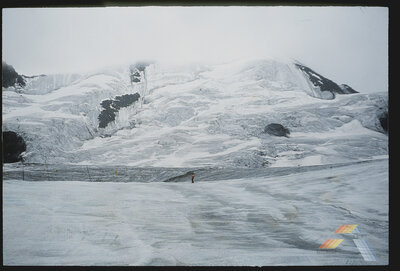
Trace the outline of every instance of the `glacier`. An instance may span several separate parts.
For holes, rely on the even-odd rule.
[[[190,178],[176,182],[115,182],[119,175],[104,182],[90,182],[88,176],[78,175],[65,169],[65,181],[49,181],[42,175],[43,181],[23,181],[15,175],[3,181],[3,260],[5,265],[26,265],[123,266],[127,265],[144,266],[176,266],[239,266],[328,265],[385,265],[389,264],[388,205],[388,159],[377,159],[338,166],[316,166],[294,173],[295,167],[287,168],[280,173],[259,172],[249,176],[241,169],[225,173],[209,170],[208,176],[198,179],[206,170],[196,173],[195,184],[191,183]],[[354,243],[355,239],[367,239],[378,260],[366,263]],[[357,224],[360,233],[338,234],[333,232],[343,224]],[[331,238],[345,239],[335,250],[322,250],[318,247]],[[144,171],[143,176],[150,175]]]
[[[388,92],[379,92],[366,94],[354,90],[345,84],[337,84],[297,61],[273,58],[239,60],[218,64],[194,63],[177,64],[158,62],[142,62],[99,69],[89,73],[23,76],[26,85],[2,88],[3,123],[2,130],[15,132],[25,140],[26,150],[22,154],[23,162],[3,164],[3,259],[5,265],[175,265],[191,266],[204,265],[229,266],[300,265],[386,265],[389,261],[388,212],[389,152],[387,124],[384,117],[388,115]],[[354,244],[355,239],[367,239],[378,261],[366,262]],[[322,250],[318,247],[329,238],[340,238],[344,240],[336,250]],[[341,224],[357,224],[360,232],[338,235],[333,233]],[[196,175],[194,184],[189,180],[192,172]],[[100,116],[108,113],[104,122]]]
[[[152,63],[140,72],[142,81],[131,83],[129,67],[114,67],[87,74],[78,75],[51,75],[32,78],[22,90],[3,89],[3,131],[15,131],[25,139],[28,148],[23,158],[27,162],[56,164],[63,163],[88,165],[97,164],[122,164],[131,166],[180,167],[226,166],[254,167],[291,165],[322,164],[368,159],[388,153],[388,138],[379,121],[379,115],[388,109],[388,93],[363,94],[359,93],[343,95],[319,90],[294,63],[273,59],[239,61],[217,65],[192,64],[178,65]],[[99,116],[103,108],[100,103],[118,96],[138,93],[140,99],[130,106],[122,108],[116,113],[115,120],[103,128],[99,127]],[[264,128],[271,123],[278,123],[290,130],[290,137],[284,138],[264,134]]]

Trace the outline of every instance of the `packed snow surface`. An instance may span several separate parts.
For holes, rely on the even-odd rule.
[[[190,177],[179,182],[90,182],[88,177],[76,180],[73,173],[69,176],[72,181],[23,181],[19,179],[8,179],[3,181],[3,260],[5,265],[226,265],[232,266],[301,265],[388,265],[388,159],[382,159],[337,166],[326,166],[304,167],[301,173],[289,168],[282,174],[270,174],[267,169],[253,177],[243,177],[235,178],[235,173],[221,181],[216,171],[213,178],[200,179],[201,174],[196,172],[195,184],[191,184]],[[378,261],[366,262],[354,244],[353,239],[367,240]],[[345,239],[335,250],[323,250],[318,248],[328,239]],[[359,233],[335,234],[335,230],[342,225],[358,225]],[[238,176],[241,169],[236,169]]]

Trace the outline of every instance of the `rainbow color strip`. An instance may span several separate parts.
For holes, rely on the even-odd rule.
[[[328,239],[318,248],[323,249],[334,249],[345,239]]]
[[[342,225],[333,233],[351,233],[355,230],[358,225]]]

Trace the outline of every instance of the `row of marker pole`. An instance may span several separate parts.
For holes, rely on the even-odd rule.
[[[48,166],[49,165],[45,164],[45,169],[48,182],[49,180],[49,175]],[[24,163],[22,163],[22,180],[26,179],[25,178],[24,167]],[[89,177],[89,180],[92,181],[91,175],[90,174],[88,166],[86,166],[87,173]],[[115,170],[114,175],[117,176],[118,176],[118,172],[119,171]],[[58,171],[57,169],[56,172]]]

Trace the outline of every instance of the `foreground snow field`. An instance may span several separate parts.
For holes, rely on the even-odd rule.
[[[388,158],[332,167],[312,167],[306,171],[271,177],[267,172],[263,176],[231,178],[223,180],[201,179],[193,184],[189,180],[182,182],[129,182],[125,183],[107,182],[89,182],[87,178],[80,181],[23,181],[16,178],[3,180],[3,259],[5,265],[244,265],[361,265],[388,264]],[[366,262],[352,240],[357,238],[367,239],[378,260]],[[356,234],[337,234],[333,233],[341,224],[357,224],[360,232]],[[320,250],[319,246],[329,238],[345,239],[335,250]]]

